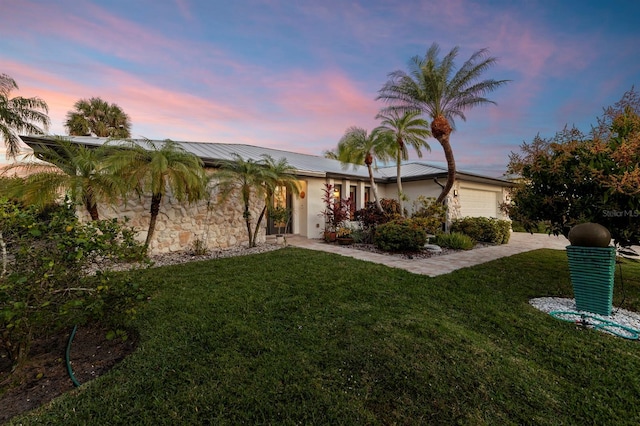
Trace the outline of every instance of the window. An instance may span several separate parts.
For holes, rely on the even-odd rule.
[[[342,197],[342,186],[341,184],[338,184],[334,185],[334,194],[333,192],[334,199],[334,203],[339,203]]]
[[[350,188],[349,199],[350,197],[350,220],[354,220],[355,216],[356,207],[357,199],[357,187],[353,184]]]

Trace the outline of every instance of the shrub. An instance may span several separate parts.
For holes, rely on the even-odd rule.
[[[366,243],[371,241],[366,231],[360,228],[357,228],[352,230],[351,235],[355,243]]]
[[[414,224],[424,230],[426,234],[434,235],[442,231],[441,229],[443,222],[436,218],[432,217],[413,217],[409,220]]]
[[[514,232],[520,232],[543,233],[548,233],[548,229],[550,228],[550,224],[546,223],[545,221],[541,221],[537,222],[530,227],[530,230],[527,230],[527,226],[523,223],[519,221],[512,220],[511,227]]]
[[[410,220],[405,220],[397,219],[378,226],[375,232],[374,242],[378,248],[387,251],[418,251],[423,248],[427,240],[426,232],[418,225]]]
[[[475,242],[472,238],[467,235],[457,232],[453,232],[451,233],[442,233],[437,235],[433,243],[441,247],[446,248],[458,250],[470,250],[475,246]]]
[[[428,234],[436,234],[441,231],[446,220],[447,207],[443,204],[437,203],[435,198],[420,196],[414,201],[414,212],[411,219],[419,219],[420,223]]]
[[[499,220],[494,218],[478,217],[466,217],[466,218],[454,220],[451,226],[451,232],[459,232],[469,236],[476,241],[485,242],[496,244],[505,244],[509,242],[511,225],[509,220]]]
[[[393,199],[381,199],[380,202],[384,212],[380,212],[374,202],[367,203],[366,207],[355,212],[355,218],[360,224],[360,228],[362,229],[361,242],[365,243],[369,243],[373,242],[375,231],[377,226],[388,222],[394,219],[400,218],[399,211],[399,205],[397,201]]]
[[[400,216],[400,205],[396,199],[392,199],[382,198],[380,201],[381,206],[386,215],[391,218]]]
[[[325,231],[332,232],[336,232],[338,228],[342,226],[345,222],[349,220],[351,209],[352,199],[344,199],[336,200],[334,196],[333,185],[325,183],[323,190],[322,203],[323,201],[325,207],[321,214],[325,220]]]
[[[73,207],[66,206],[49,208],[45,211],[38,211],[33,208],[24,208],[8,201],[0,201],[0,238],[7,248],[7,256],[2,257],[8,269],[0,278],[0,351],[5,351],[12,361],[19,362],[26,357],[32,339],[49,332],[54,332],[66,326],[84,322],[90,318],[102,320],[108,315],[120,309],[126,311],[131,309],[129,302],[138,291],[137,286],[126,284],[122,286],[114,282],[108,274],[98,271],[96,276],[85,280],[88,265],[99,266],[122,259],[142,258],[145,248],[135,240],[133,231],[114,220],[99,221],[83,224],[77,220]]]

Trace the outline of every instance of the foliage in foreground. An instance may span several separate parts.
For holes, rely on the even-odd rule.
[[[72,208],[64,206],[41,211],[31,208],[24,208],[3,200],[0,204],[0,242],[7,251],[3,254],[3,268],[0,281],[0,352],[5,353],[15,364],[26,359],[32,340],[70,325],[83,323],[89,319],[109,321],[115,326],[118,313],[129,311],[138,293],[137,285],[128,281],[112,282],[109,274],[101,273],[91,280],[83,278],[89,265],[121,260],[142,259],[143,247],[134,240],[134,231],[115,220],[94,221],[87,224],[79,223]]]
[[[572,226],[584,222],[596,222],[608,228],[617,244],[625,246],[640,243],[640,95],[632,89],[624,95],[620,102],[607,109],[588,135],[575,128],[566,128],[548,140],[537,136],[530,144],[524,143],[521,148],[521,153],[512,153],[509,166],[509,173],[520,174],[524,181],[512,192],[512,204],[505,207],[510,217],[522,223],[528,231],[535,229],[541,221],[549,221],[551,233],[567,235]]]
[[[17,424],[171,424],[639,424],[638,398],[640,392],[638,344],[556,320],[528,305],[529,298],[546,296],[571,297],[566,254],[560,251],[545,250],[519,255],[434,278],[334,255],[289,248],[261,255],[209,261],[135,272],[135,278],[156,291],[132,323],[141,333],[139,349],[111,372],[27,416],[12,420]],[[640,310],[640,264],[625,264],[625,309]],[[619,304],[622,296],[618,281],[613,304]]]

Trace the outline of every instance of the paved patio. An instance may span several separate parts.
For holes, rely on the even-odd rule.
[[[468,251],[464,251],[422,259],[403,259],[396,256],[374,253],[332,244],[328,244],[319,239],[308,239],[297,235],[287,236],[287,243],[292,246],[328,252],[385,265],[432,277],[449,273],[458,269],[472,266],[515,254],[543,248],[562,250],[569,244],[568,240],[562,236],[557,237],[544,234],[534,234],[513,232],[508,244],[502,245],[485,247]]]

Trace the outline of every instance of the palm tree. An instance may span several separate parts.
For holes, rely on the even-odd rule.
[[[263,179],[261,184],[264,189],[265,200],[265,204],[260,214],[254,230],[253,243],[256,243],[260,225],[267,211],[270,213],[273,206],[273,197],[278,187],[284,187],[288,194],[298,195],[300,191],[296,174],[296,169],[288,163],[284,157],[276,161],[270,155],[263,155],[263,165],[266,169],[262,175]]]
[[[131,124],[129,116],[115,103],[110,104],[100,98],[94,98],[87,99],[80,99],[74,105],[75,110],[67,113],[67,119],[64,126],[69,130],[69,135],[76,136],[92,136],[118,138],[130,138],[130,134]]]
[[[52,146],[43,145],[35,149],[33,155],[42,162],[17,163],[8,167],[24,167],[28,173],[15,195],[28,204],[43,205],[55,202],[60,196],[63,191],[73,202],[84,205],[92,220],[99,220],[98,207],[98,200],[106,200],[112,203],[116,200],[122,186],[121,180],[115,175],[105,169],[105,162],[113,151],[113,148],[105,145],[93,148],[71,142],[62,138],[56,138]]]
[[[331,149],[333,150],[327,150],[323,151],[323,157],[328,159],[337,160],[338,160],[338,154],[336,149]]]
[[[226,201],[231,194],[239,190],[243,205],[243,217],[245,221],[249,243],[249,247],[255,247],[256,243],[255,239],[256,233],[253,232],[251,221],[251,197],[253,192],[259,198],[265,196],[266,188],[263,183],[269,179],[267,169],[264,164],[264,160],[245,159],[238,154],[233,153],[233,159],[220,162],[220,166],[216,176],[219,181],[219,187],[221,191],[221,201]],[[261,213],[260,221],[264,215]]]
[[[338,144],[337,152],[338,158],[345,167],[351,164],[356,168],[364,163],[367,167],[371,186],[376,206],[381,213],[383,210],[378,195],[373,173],[373,166],[377,159],[384,161],[393,158],[392,151],[392,147],[395,142],[388,133],[382,132],[378,129],[374,129],[370,134],[363,128],[353,126],[348,128]]]
[[[404,111],[418,110],[432,118],[431,127],[432,136],[437,139],[443,148],[448,168],[447,182],[437,200],[442,203],[446,198],[454,183],[456,170],[454,157],[450,142],[450,134],[455,128],[455,117],[466,121],[465,110],[484,104],[496,104],[483,96],[506,84],[510,80],[495,80],[491,79],[479,81],[482,74],[496,63],[496,58],[489,57],[486,48],[477,51],[456,71],[454,62],[460,48],[454,47],[443,59],[439,58],[440,47],[435,42],[427,51],[424,58],[416,56],[409,61],[409,73],[399,70],[389,73],[389,79],[382,87],[377,98],[392,104],[386,109]]]
[[[425,138],[431,136],[428,126],[428,122],[420,117],[420,111],[405,111],[404,115],[396,111],[391,111],[387,113],[382,112],[375,117],[382,120],[379,129],[382,132],[388,132],[390,136],[396,143],[395,147],[396,155],[398,199],[399,207],[402,216],[404,213],[403,201],[404,197],[401,178],[401,163],[409,158],[408,146],[413,148],[416,152],[418,157],[422,158],[422,147],[430,152],[430,147]]]
[[[177,143],[168,139],[159,144],[145,138],[141,143],[137,141],[129,140],[109,157],[109,167],[112,172],[124,177],[127,182],[126,189],[151,192],[150,219],[145,245],[147,249],[153,237],[162,199],[170,192],[176,200],[192,202],[202,199],[206,196],[206,178],[202,160],[195,155],[188,152]]]
[[[272,204],[275,191],[279,187],[285,187],[288,192],[296,195],[300,192],[294,168],[283,158],[276,161],[270,155],[263,155],[261,160],[245,159],[237,154],[233,154],[233,159],[222,161],[217,174],[221,191],[221,200],[225,202],[232,193],[239,191],[242,199],[243,207],[243,217],[245,221],[250,247],[255,247],[261,223]],[[264,198],[264,205],[254,227],[252,226],[251,203],[252,194],[259,198]]]
[[[7,158],[14,158],[20,153],[20,139],[17,133],[42,134],[47,130],[50,123],[48,115],[48,107],[45,101],[37,97],[27,98],[19,97],[9,98],[10,92],[18,87],[17,83],[12,78],[5,74],[0,74],[0,134],[6,146]]]

